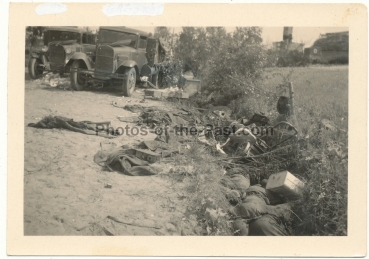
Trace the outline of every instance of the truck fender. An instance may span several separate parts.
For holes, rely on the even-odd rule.
[[[126,68],[135,68],[136,72],[136,78],[139,78],[140,72],[138,68],[138,66],[136,62],[132,60],[125,60],[127,61],[123,61],[120,65],[116,71],[119,73],[120,72],[125,71]]]
[[[131,68],[136,66],[137,67],[138,67],[137,63],[135,61],[131,60],[126,60],[124,61],[120,64],[119,68],[122,67],[129,67]]]
[[[49,62],[46,56],[42,53],[35,52],[31,52],[30,55],[31,60],[33,58],[34,58],[38,59],[40,62],[46,66],[50,63]]]
[[[85,53],[80,52],[73,54],[73,55],[70,59],[66,65],[66,66],[70,66],[72,65],[74,61],[78,60],[82,60],[86,65],[87,69],[89,70],[93,69],[93,63],[90,57],[88,57]]]

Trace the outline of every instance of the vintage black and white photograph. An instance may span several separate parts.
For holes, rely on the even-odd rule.
[[[24,190],[24,236],[347,236],[348,218],[348,113],[349,27],[294,27],[290,25],[285,27],[178,27],[72,26],[29,26],[25,27]]]

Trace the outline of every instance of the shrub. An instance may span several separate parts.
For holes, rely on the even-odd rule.
[[[209,92],[213,92],[214,97],[213,104],[216,105],[228,105],[233,100],[243,97],[248,94],[252,94],[254,90],[254,86],[262,79],[263,71],[265,64],[265,49],[260,45],[234,44],[230,44],[225,46],[210,60],[203,77],[202,77],[204,89]]]
[[[202,229],[202,235],[232,235],[228,212],[230,205],[225,196],[226,192],[220,183],[225,171],[223,168],[216,163],[209,163],[214,157],[210,154],[209,150],[200,143],[194,142],[189,147],[183,154],[175,157],[175,167],[171,172],[171,176],[178,181],[182,183],[181,190],[188,195],[188,204],[185,214],[188,218],[195,217]]]
[[[294,51],[290,51],[282,55],[278,58],[277,66],[284,67],[291,67],[304,65],[304,57],[303,52],[302,52],[295,50]]]
[[[328,63],[331,64],[348,64],[349,62],[348,55],[347,57],[341,56],[343,57],[338,57],[331,60],[330,59]]]
[[[265,62],[266,67],[273,67],[277,65],[279,53],[277,51],[270,49],[267,51],[266,58],[266,62]]]
[[[157,65],[158,71],[159,69],[158,81],[160,88],[165,88],[178,85],[178,82],[181,75],[183,65],[182,62],[178,61],[178,60],[169,59]]]

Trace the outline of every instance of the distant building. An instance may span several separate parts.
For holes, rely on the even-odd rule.
[[[336,37],[340,40],[344,40],[349,36],[349,32],[347,31],[343,31],[345,32],[328,33],[324,34],[320,34],[320,37],[318,38],[321,38]]]
[[[292,42],[293,38],[293,27],[284,27],[283,34],[283,41],[273,42],[272,45],[272,50],[285,53],[287,52],[294,51],[303,52],[304,46],[304,44],[300,43],[296,43]]]
[[[296,43],[292,41],[293,39],[293,27],[284,27],[283,34],[283,41],[273,42],[271,51],[277,54],[277,61],[276,65],[279,66],[291,66],[298,65],[302,60],[304,45],[303,43]]]
[[[279,41],[281,42],[273,42],[272,49],[276,51],[285,51],[289,52],[290,51],[294,51],[303,52],[304,48],[304,44],[302,43],[293,43],[295,42],[287,43],[283,41]]]
[[[319,38],[314,42],[313,46],[309,48],[305,48],[304,53],[304,57],[308,59],[313,62],[320,63],[339,63],[343,64],[348,63],[349,55],[349,34],[348,30],[343,32],[331,33],[321,34]]]

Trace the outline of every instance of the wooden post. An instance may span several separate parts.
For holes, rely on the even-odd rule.
[[[291,121],[294,126],[297,130],[299,130],[299,126],[296,117],[294,103],[294,94],[293,83],[291,82],[288,83],[289,88],[290,102],[290,113],[289,117],[291,118]],[[300,131],[298,131],[298,135],[300,135]]]
[[[291,82],[288,83],[289,88],[290,102],[290,115],[293,116],[294,114],[294,96],[293,83]]]

